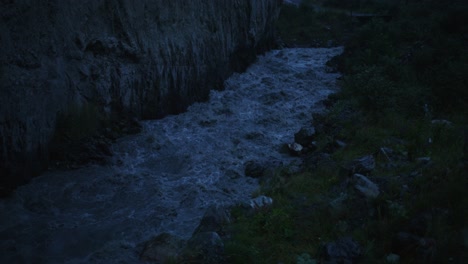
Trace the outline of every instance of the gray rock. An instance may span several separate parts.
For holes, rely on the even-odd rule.
[[[268,197],[263,195],[261,196],[260,196],[250,200],[249,204],[251,208],[256,210],[259,209],[268,207],[272,205],[273,203],[273,199],[270,197]]]
[[[356,259],[361,255],[361,248],[359,244],[354,240],[350,237],[343,237],[334,242],[330,242],[325,245],[325,255],[328,260],[332,263],[343,263],[350,264],[355,263]]]
[[[363,175],[359,174],[355,174],[353,175],[354,187],[361,193],[368,198],[376,198],[380,193],[379,188],[378,186]]]
[[[272,198],[267,196],[261,195],[248,201],[242,202],[237,205],[237,209],[240,209],[239,213],[241,213],[245,216],[250,217],[254,215],[260,210],[269,208],[273,203],[273,199]]]
[[[417,160],[415,161],[419,164],[420,164],[424,165],[429,163],[431,162],[431,158],[429,157],[419,157],[415,159]]]
[[[344,142],[340,140],[336,140],[335,139],[334,144],[337,148],[343,148],[347,146],[348,145]]]
[[[290,154],[294,156],[298,156],[301,155],[304,149],[302,145],[298,143],[294,142],[295,143],[288,144],[288,148],[290,152]]]

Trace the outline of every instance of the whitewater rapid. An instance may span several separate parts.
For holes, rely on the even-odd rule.
[[[226,81],[224,91],[211,91],[209,101],[191,105],[187,112],[157,120],[142,122],[143,128],[141,133],[119,139],[112,147],[114,154],[112,162],[105,166],[90,165],[76,170],[64,171],[48,171],[28,184],[19,188],[11,198],[0,201],[0,263],[137,263],[139,245],[153,236],[166,232],[188,239],[211,204],[224,204],[229,205],[249,200],[258,188],[258,181],[244,175],[245,162],[250,161],[276,161],[286,165],[300,162],[298,158],[292,157],[280,151],[284,144],[293,142],[295,133],[312,119],[312,113],[324,110],[320,102],[336,90],[337,73],[329,73],[325,64],[328,60],[342,52],[342,47],[324,49],[296,48],[270,51],[261,57],[243,73],[235,73]]]

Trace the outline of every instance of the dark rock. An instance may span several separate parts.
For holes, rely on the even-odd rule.
[[[315,129],[312,125],[308,125],[301,128],[294,136],[295,142],[303,146],[309,146],[313,141],[316,133]]]
[[[213,205],[208,208],[203,217],[199,225],[195,231],[194,234],[205,232],[215,232],[219,234],[223,234],[223,226],[230,223],[231,221],[230,208],[220,205]]]
[[[436,253],[437,249],[436,240],[432,238],[422,237],[415,235],[411,233],[403,232],[398,232],[393,241],[393,250],[404,258],[419,259],[421,263],[431,263]]]
[[[259,178],[262,177],[267,168],[266,164],[256,161],[247,161],[245,165],[245,175],[249,177],[255,178]]]
[[[356,263],[357,259],[361,254],[361,247],[356,241],[349,237],[339,238],[337,241],[327,243],[325,246],[325,255],[326,259],[330,261],[329,263],[338,263],[349,264]]]
[[[432,120],[431,123],[432,125],[445,126],[452,126],[453,124],[453,123],[447,120],[441,119],[434,119],[436,120]]]
[[[240,173],[236,172],[238,171],[232,170],[231,169],[226,171],[226,176],[230,178],[231,179],[236,179],[240,177],[241,177]]]
[[[263,139],[265,137],[263,133],[259,132],[250,132],[245,135],[245,139],[250,140],[256,140]]]
[[[326,99],[322,101],[324,102],[322,102],[324,106],[328,109],[332,108],[332,106],[336,103],[336,99],[329,97]],[[326,72],[333,72],[333,70],[329,68],[330,70]]]
[[[208,99],[210,88],[221,88],[224,80],[234,71],[244,69],[255,60],[256,53],[264,51],[274,46],[274,24],[282,1],[272,0],[244,1],[161,1],[98,0],[91,3],[80,1],[34,1],[2,1],[0,32],[0,191],[25,182],[33,175],[37,175],[48,166],[49,144],[56,131],[57,116],[74,108],[81,109],[90,104],[95,105],[99,113],[103,115],[102,125],[107,124],[106,120],[118,113],[143,119],[157,118],[185,111],[189,104]],[[123,133],[135,133],[139,130],[133,127],[122,129]]]
[[[439,208],[433,208],[433,209],[419,213],[412,218],[409,223],[407,230],[413,234],[420,236],[424,236],[429,232],[429,228],[430,228],[436,220],[437,223],[440,219],[449,217],[449,211]]]
[[[349,171],[351,175],[353,175],[357,173],[366,175],[368,174],[375,169],[375,160],[373,156],[372,155],[368,155],[354,160],[348,164],[345,168]]]
[[[338,140],[334,140],[327,143],[323,149],[323,151],[325,151],[329,153],[333,153],[338,150],[343,148],[346,147],[346,143],[342,141]]]
[[[340,149],[346,147],[347,145],[346,143],[340,140],[335,140],[334,143],[335,147],[339,148]]]
[[[426,165],[430,163],[431,162],[431,158],[429,157],[419,157],[415,159],[416,162],[421,165]]]
[[[390,253],[392,254],[387,255],[385,259],[388,264],[396,264],[400,262],[400,256],[396,254]]]
[[[168,261],[177,259],[184,245],[184,241],[182,239],[167,233],[163,233],[150,240],[145,243],[143,251],[140,255],[140,259],[147,262],[152,263],[167,263]]]
[[[268,178],[274,176],[278,169],[282,167],[283,166],[283,162],[279,160],[273,159],[272,160],[264,161],[259,161],[251,160],[246,162],[245,165],[245,172],[244,170],[245,176],[246,176],[254,178]]]
[[[313,169],[322,166],[329,168],[333,168],[337,167],[337,163],[334,161],[329,153],[319,152],[315,152],[305,158],[305,165],[307,168],[311,168]]]
[[[211,264],[226,263],[224,252],[224,245],[222,240],[219,235],[215,232],[204,232],[195,234],[188,242],[186,247],[181,255],[181,259],[182,263],[204,263]]]

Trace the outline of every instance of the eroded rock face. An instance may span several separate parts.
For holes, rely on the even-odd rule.
[[[46,167],[48,158],[48,146],[56,127],[57,116],[90,105],[96,106],[100,115],[108,116],[117,112],[144,118],[156,118],[183,111],[192,102],[206,99],[210,89],[221,88],[223,81],[233,71],[244,69],[255,57],[256,52],[269,48],[273,37],[273,23],[279,12],[280,0],[243,0],[221,1],[198,0],[148,1],[111,0],[63,1],[1,1],[0,20],[0,137],[0,192],[26,180]]]

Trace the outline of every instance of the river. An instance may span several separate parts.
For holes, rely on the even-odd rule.
[[[325,62],[342,52],[342,47],[324,49],[296,48],[271,51],[263,55],[243,73],[235,73],[226,81],[224,91],[211,91],[209,102],[194,103],[187,112],[158,120],[144,121],[141,133],[119,139],[112,147],[115,154],[111,163],[104,166],[91,165],[75,170],[50,170],[18,189],[12,197],[0,201],[0,263],[138,263],[138,251],[142,242],[160,233],[168,232],[186,239],[190,237],[207,208],[213,204],[224,204],[229,205],[249,200],[258,187],[258,181],[243,174],[246,161],[276,161],[286,164],[300,163],[299,159],[279,151],[284,144],[294,142],[294,133],[313,119],[310,114],[324,110],[320,102],[336,90],[337,73],[328,73]]]

